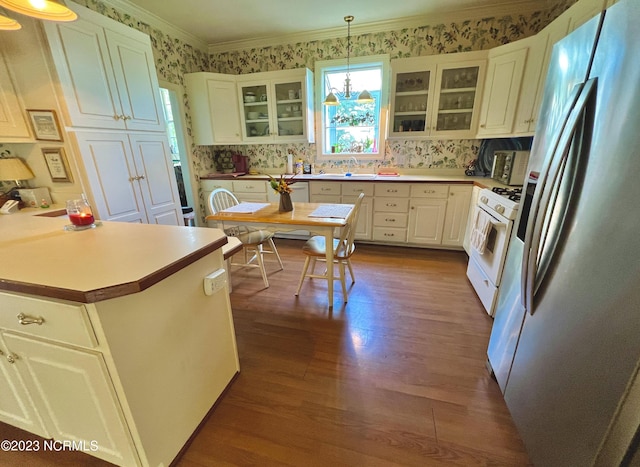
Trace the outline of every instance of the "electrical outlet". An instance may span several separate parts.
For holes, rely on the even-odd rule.
[[[427,155],[425,156],[424,157],[425,165],[430,168],[433,162],[433,158],[431,155]]]
[[[224,269],[218,269],[204,278],[204,289],[205,295],[212,295],[222,289],[226,286],[227,280],[226,273]]]

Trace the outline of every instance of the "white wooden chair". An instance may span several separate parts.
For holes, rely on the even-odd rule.
[[[348,299],[345,276],[346,275],[345,266],[348,267],[351,278],[351,284],[355,283],[355,278],[350,260],[355,250],[354,240],[360,207],[365,194],[361,193],[356,201],[352,210],[347,220],[347,224],[340,230],[340,237],[333,240],[334,258],[334,262],[338,267],[339,272],[338,277],[334,276],[334,280],[340,280],[342,288],[344,301],[346,303]],[[322,261],[326,262],[326,241],[324,236],[314,236],[305,243],[302,250],[306,257],[296,294],[298,297],[305,278],[311,278],[328,279],[327,274],[327,270],[322,274],[315,274],[314,271],[317,261]],[[327,267],[333,267],[333,265],[327,265]],[[309,274],[309,266],[311,266]]]
[[[280,267],[279,271],[283,269],[283,264],[273,240],[273,233],[265,230],[253,229],[243,226],[225,226],[224,231],[229,236],[236,237],[242,242],[245,262],[241,263],[231,261],[230,265],[237,266],[259,268],[266,288],[269,284],[266,271],[264,264],[264,254],[275,254]],[[233,193],[222,187],[211,192],[208,200],[209,210],[213,214],[233,206],[240,203]],[[269,245],[269,249],[263,249],[265,243]]]

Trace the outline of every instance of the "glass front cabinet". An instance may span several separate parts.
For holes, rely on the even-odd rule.
[[[389,120],[389,137],[408,139],[435,137],[474,138],[476,134],[482,89],[486,65],[486,52],[469,52],[431,57],[417,57],[393,60],[391,63],[392,71],[391,116]]]
[[[279,142],[314,142],[313,111],[313,73],[307,69],[292,70],[273,72],[255,73],[247,76],[246,81],[239,77],[238,84],[238,95],[240,102],[243,138],[244,142],[252,143]]]

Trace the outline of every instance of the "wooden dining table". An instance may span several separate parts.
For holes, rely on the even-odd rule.
[[[244,225],[276,232],[288,232],[298,230],[307,230],[316,235],[324,235],[327,246],[333,245],[334,229],[346,226],[353,209],[354,204],[310,203],[294,202],[292,212],[279,212],[279,203],[240,203],[247,205],[264,206],[254,212],[241,212],[224,210],[206,217],[207,220],[216,220],[220,228],[224,229],[224,224],[233,225]],[[333,248],[328,247],[326,253],[328,288],[328,298],[329,308],[333,307],[334,277],[333,263],[334,255]],[[330,217],[317,217],[317,213],[323,211],[329,213],[333,212]]]

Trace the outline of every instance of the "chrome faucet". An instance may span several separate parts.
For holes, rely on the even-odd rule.
[[[346,175],[349,176],[356,171],[353,169],[358,167],[359,163],[356,157],[352,156],[347,162],[348,167]]]

